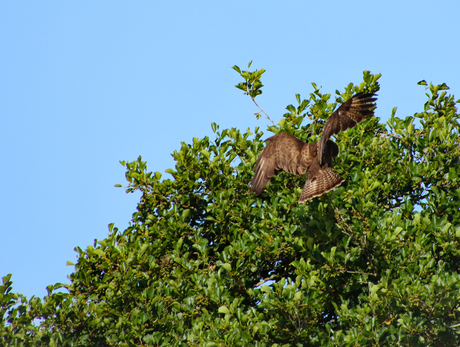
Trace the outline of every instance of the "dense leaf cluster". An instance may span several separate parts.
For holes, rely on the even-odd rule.
[[[173,153],[177,167],[166,170],[174,178],[164,180],[159,172],[149,172],[143,159],[123,164],[127,167],[128,192],[139,190],[142,196],[130,227],[121,232],[111,225],[109,236],[84,250],[77,248],[79,255],[69,287],[59,284],[48,287],[49,294],[42,300],[34,297],[30,299],[12,292],[11,275],[5,276],[0,291],[0,337],[3,344],[15,346],[380,346],[460,346],[460,161],[459,116],[455,101],[444,85],[433,86],[421,81],[427,88],[428,100],[420,113],[401,119],[392,114],[386,125],[373,118],[337,136],[340,153],[333,168],[347,180],[342,186],[305,204],[297,203],[305,178],[280,173],[259,198],[248,192],[253,166],[267,136],[257,128],[243,132],[233,128],[222,130],[213,123],[214,138],[197,139]],[[268,130],[275,133],[287,131],[306,141],[318,140],[325,120],[337,105],[314,86],[316,90],[304,101],[297,95],[298,107],[288,106],[283,119]],[[342,93],[336,92],[339,103],[359,91],[378,91],[378,76],[365,72],[361,86],[349,85]],[[249,83],[260,88],[260,73]]]

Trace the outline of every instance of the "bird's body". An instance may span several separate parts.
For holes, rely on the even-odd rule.
[[[373,94],[358,93],[343,104],[331,115],[325,124],[322,135],[319,141],[314,143],[306,143],[287,133],[281,133],[266,139],[267,145],[259,156],[255,166],[255,174],[251,184],[251,189],[257,196],[261,193],[272,177],[276,176],[279,172],[284,171],[298,175],[302,175],[307,171],[307,179],[299,201],[302,202],[332,190],[345,180],[332,169],[332,158],[338,155],[338,146],[328,138],[333,135],[351,127],[373,115],[374,103],[376,99]]]

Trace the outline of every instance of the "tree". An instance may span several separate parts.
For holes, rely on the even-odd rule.
[[[258,198],[248,191],[254,164],[267,136],[258,128],[242,132],[234,128],[221,130],[214,122],[212,128],[216,138],[195,139],[174,152],[177,167],[165,171],[173,176],[163,180],[160,172],[148,172],[145,161],[121,162],[126,166],[127,192],[141,191],[142,195],[130,227],[122,232],[110,225],[110,236],[85,249],[75,248],[79,255],[69,286],[59,284],[48,286],[49,294],[42,300],[34,297],[28,299],[11,291],[11,275],[4,276],[0,292],[2,326],[0,331],[4,344],[22,346],[330,346],[460,346],[460,247],[459,116],[453,96],[447,94],[446,84],[434,85],[422,81],[418,84],[426,87],[428,99],[420,113],[401,119],[396,117],[394,109],[386,126],[375,117],[336,136],[340,152],[333,167],[347,181],[343,185],[304,204],[297,202],[305,178],[282,173],[274,178]],[[338,104],[360,91],[377,92],[379,76],[364,71],[364,80],[358,87],[350,83],[343,92],[336,91],[336,102],[331,102],[331,94],[322,94],[315,84],[308,100],[296,95],[298,106],[289,105],[281,121],[268,127],[270,133],[286,131],[305,141],[316,141],[327,118]],[[245,80],[237,86],[254,99],[261,91],[263,69],[250,72],[233,67]]]

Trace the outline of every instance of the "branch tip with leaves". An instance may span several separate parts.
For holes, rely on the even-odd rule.
[[[255,104],[261,111],[256,113],[255,114],[258,120],[260,117],[262,111],[266,115],[267,119],[271,121],[275,126],[275,124],[264,110],[259,106],[255,100],[255,96],[262,94],[262,89],[263,85],[260,79],[262,75],[265,71],[264,69],[256,70],[252,72],[248,71],[250,70],[243,71],[237,66],[235,64],[232,68],[239,73],[242,78],[246,81],[242,82],[234,86],[243,91],[245,95],[249,95]],[[252,64],[252,60],[248,65],[248,70]]]

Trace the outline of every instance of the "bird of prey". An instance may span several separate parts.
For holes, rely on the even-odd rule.
[[[320,141],[313,143],[306,143],[287,133],[281,133],[266,139],[266,146],[259,156],[255,166],[255,174],[250,189],[256,195],[260,195],[272,177],[276,176],[279,172],[284,171],[298,175],[302,175],[307,171],[306,177],[307,179],[300,197],[299,202],[303,202],[312,198],[323,194],[340,185],[345,180],[332,169],[332,158],[336,157],[339,152],[337,144],[330,140],[331,136],[354,126],[372,116],[374,112],[376,99],[374,93],[357,93],[343,104],[329,117],[324,126]]]

